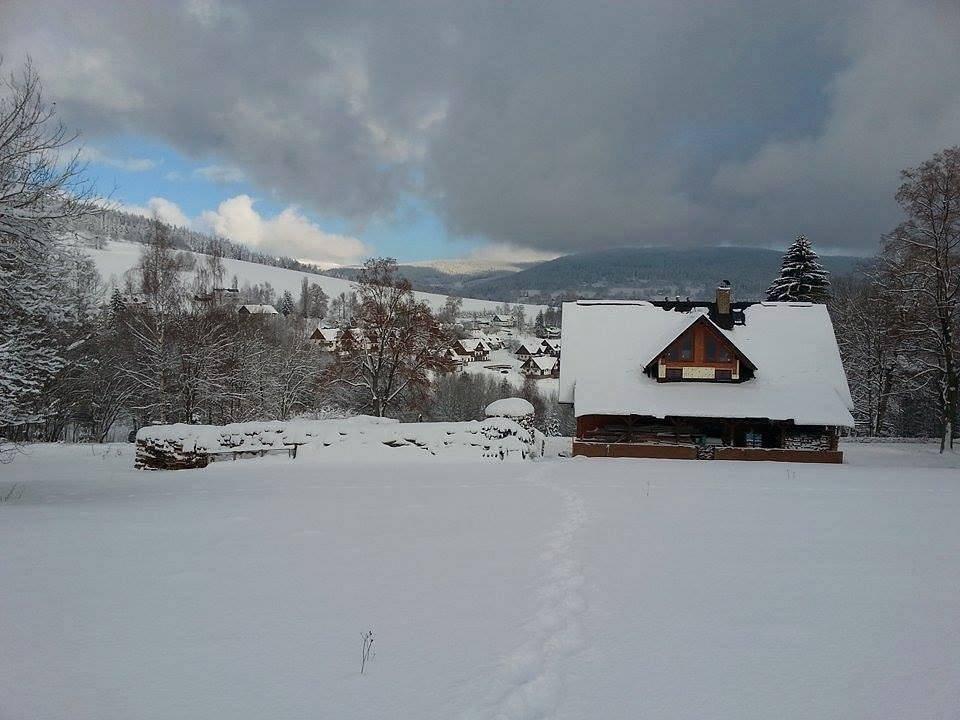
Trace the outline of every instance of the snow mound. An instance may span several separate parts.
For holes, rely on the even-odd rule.
[[[367,458],[385,452],[406,449],[420,455],[508,460],[540,457],[543,452],[542,436],[507,418],[496,417],[481,421],[438,423],[400,423],[393,419],[359,416],[348,419],[233,423],[225,426],[176,424],[145,427],[138,432],[135,466],[140,469],[187,469],[204,467],[216,459],[263,455],[284,450],[292,456],[339,457]]]
[[[528,401],[521,398],[505,398],[493,402],[486,407],[485,412],[486,417],[524,418],[534,414],[534,406]]]

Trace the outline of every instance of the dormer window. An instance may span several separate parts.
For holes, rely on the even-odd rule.
[[[661,382],[693,381],[708,382],[738,382],[751,378],[756,368],[734,345],[715,324],[702,315],[696,319],[646,367],[646,371]]]

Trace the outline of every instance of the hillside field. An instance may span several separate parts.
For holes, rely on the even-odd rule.
[[[226,270],[225,275],[228,282],[236,274],[240,287],[246,282],[253,284],[268,282],[280,293],[288,289],[296,299],[299,295],[303,276],[307,276],[312,283],[319,284],[330,298],[355,290],[354,284],[347,280],[323,275],[305,273],[278,267],[225,258],[223,262]],[[108,241],[104,250],[90,248],[86,250],[93,259],[104,281],[122,286],[124,273],[134,267],[138,261],[142,245],[135,243]],[[498,304],[494,301],[464,298],[462,312],[493,312]],[[435,309],[442,308],[446,300],[446,295],[417,292],[415,296],[427,302]],[[527,317],[532,319],[538,311],[545,309],[543,305],[524,305]]]

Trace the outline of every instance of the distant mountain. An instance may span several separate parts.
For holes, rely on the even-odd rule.
[[[492,280],[510,275],[525,269],[533,267],[538,263],[491,263],[486,261],[466,260],[437,260],[398,265],[399,274],[408,279],[415,288],[420,291],[462,296],[469,292],[473,284],[485,280]],[[355,267],[338,267],[324,271],[328,276],[352,280],[356,278],[359,268]]]
[[[520,271],[536,265],[540,262],[517,262],[495,261],[465,258],[466,259],[440,260],[420,261],[408,263],[406,266],[433,269],[450,276],[473,277],[501,275]]]
[[[511,274],[465,283],[472,297],[543,302],[561,297],[642,299],[675,296],[709,299],[720,281],[729,280],[733,286],[735,297],[742,300],[759,299],[779,270],[783,253],[774,250],[736,247],[709,247],[696,249],[622,248],[584,252],[557,258]],[[850,256],[822,256],[821,261],[832,274],[845,275],[854,272],[862,258]]]

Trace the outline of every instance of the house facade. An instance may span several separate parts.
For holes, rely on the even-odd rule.
[[[521,366],[520,371],[524,376],[536,379],[547,378],[554,378],[559,377],[559,371],[560,363],[557,357],[546,355],[536,355],[527,358]]]
[[[560,402],[572,405],[578,423],[573,454],[599,456],[843,462],[838,446],[838,428],[853,426],[852,402],[826,306],[806,303],[733,303],[729,287],[720,287],[715,302],[674,301],[648,302],[582,301],[564,304],[564,362],[560,372]]]
[[[318,327],[310,334],[310,339],[317,345],[319,349],[328,352],[332,352],[337,351],[341,332],[340,328],[324,327]]]
[[[490,347],[482,340],[474,338],[458,340],[452,348],[459,355],[468,359],[467,361],[481,361],[489,359]]]
[[[532,357],[542,354],[542,347],[539,345],[535,345],[531,343],[525,343],[520,345],[514,353],[517,358],[523,361],[529,360]]]

